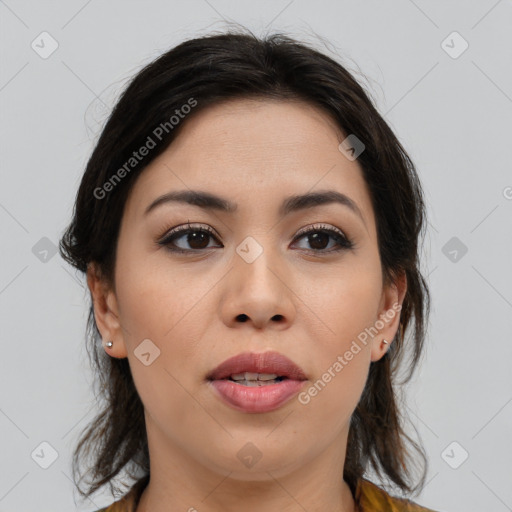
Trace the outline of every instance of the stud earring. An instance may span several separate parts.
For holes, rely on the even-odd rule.
[[[384,344],[389,344],[389,342],[384,339],[382,340]]]
[[[108,341],[106,344],[107,347],[111,348],[113,345],[113,341]]]

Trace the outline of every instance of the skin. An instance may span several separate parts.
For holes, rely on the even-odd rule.
[[[142,172],[132,189],[124,210],[118,244],[114,289],[107,286],[90,265],[87,276],[93,300],[96,321],[104,341],[113,340],[113,348],[104,348],[111,357],[128,358],[136,387],[144,405],[152,476],[136,512],[173,510],[209,512],[244,511],[327,512],[354,512],[354,499],[342,476],[350,418],[363,391],[371,362],[381,359],[398,329],[399,313],[363,345],[359,353],[305,406],[295,397],[279,409],[264,414],[239,412],[220,401],[205,380],[206,374],[229,357],[245,351],[262,352],[273,350],[283,353],[303,369],[311,386],[348,350],[358,335],[403,301],[407,286],[404,275],[391,286],[383,287],[374,212],[358,160],[350,161],[337,148],[345,137],[328,115],[305,102],[234,100],[205,109],[187,121],[177,139]],[[205,210],[189,204],[166,203],[145,216],[143,211],[155,198],[171,190],[204,190],[238,203],[237,214]],[[281,219],[277,210],[286,196],[321,190],[335,190],[349,196],[360,208],[362,219],[347,207],[334,203],[292,213]],[[207,236],[202,246],[188,243],[186,234],[173,243],[191,251],[187,254],[174,254],[156,243],[165,233],[188,222],[214,228],[216,238]],[[356,247],[329,253],[337,244],[331,236],[317,246],[306,236],[296,239],[298,230],[319,223],[340,229]],[[263,253],[251,264],[240,257],[235,249],[249,235],[263,247]],[[161,354],[147,367],[133,353],[143,339],[150,339]],[[263,456],[253,467],[246,467],[236,455],[250,441]]]

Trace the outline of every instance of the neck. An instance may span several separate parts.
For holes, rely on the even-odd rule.
[[[147,422],[150,457],[150,480],[139,501],[136,512],[167,512],[171,510],[181,510],[189,512],[226,512],[239,510],[242,503],[244,512],[278,511],[283,512],[357,512],[357,507],[349,486],[343,479],[343,468],[347,435],[345,431],[313,459],[298,461],[291,454],[284,460],[284,455],[267,458],[262,457],[251,469],[240,470],[240,464],[234,464],[227,456],[222,468],[215,465],[215,461],[209,460],[207,455],[186,453],[176,444],[172,443],[153,425]]]

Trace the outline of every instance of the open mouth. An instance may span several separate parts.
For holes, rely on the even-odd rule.
[[[268,374],[256,374],[247,372],[243,374],[233,375],[222,380],[229,380],[237,384],[249,387],[259,387],[278,383],[284,380],[288,380],[288,377]]]
[[[263,413],[272,411],[279,408],[289,401],[305,386],[307,379],[305,372],[296,364],[285,356],[276,352],[254,353],[244,352],[225,361],[207,374],[206,379],[210,387],[223,402],[235,409],[248,413]]]

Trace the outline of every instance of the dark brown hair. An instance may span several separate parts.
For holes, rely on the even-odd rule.
[[[429,290],[419,268],[419,237],[425,225],[425,207],[420,183],[412,161],[363,88],[346,68],[328,56],[285,35],[275,34],[260,39],[249,31],[231,31],[188,40],[171,49],[143,68],[127,86],[106,123],[89,160],[77,194],[72,220],[60,241],[60,254],[68,262],[85,274],[89,263],[94,262],[105,281],[115,290],[113,279],[118,235],[127,194],[144,168],[171,144],[182,126],[199,111],[209,105],[238,98],[249,98],[304,101],[328,113],[344,134],[355,134],[366,147],[357,159],[369,189],[376,220],[379,250],[385,284],[392,283],[400,273],[405,273],[408,287],[401,309],[401,326],[386,355],[371,365],[365,388],[351,419],[343,477],[354,493],[358,480],[368,471],[373,470],[382,478],[408,494],[424,487],[427,462],[424,450],[406,434],[403,422],[407,416],[399,405],[399,387],[410,380],[422,354],[430,305]],[[86,333],[87,349],[98,376],[99,393],[104,402],[100,413],[82,434],[73,457],[73,476],[80,472],[79,464],[92,455],[86,474],[92,476],[84,492],[77,483],[80,494],[88,497],[108,482],[113,490],[113,480],[123,470],[136,480],[135,471],[147,479],[149,475],[149,456],[143,406],[135,387],[127,359],[114,358],[104,354],[91,303]],[[151,135],[157,146],[128,172],[118,172]],[[413,468],[418,460],[412,451],[422,460],[424,467],[419,484],[414,488]],[[403,382],[397,379],[407,348],[410,356]],[[180,116],[179,122],[171,121],[172,116]]]

